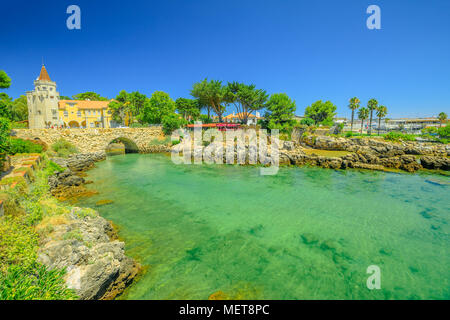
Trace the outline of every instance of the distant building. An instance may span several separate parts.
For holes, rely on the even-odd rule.
[[[241,123],[244,118],[245,114],[243,113],[234,113],[233,111],[233,113],[227,116],[223,117],[223,122],[228,123]],[[256,125],[258,120],[263,119],[263,117],[261,117],[259,112],[256,112],[256,115],[250,114],[248,114],[247,119],[247,125]]]
[[[59,94],[56,90],[56,83],[51,80],[45,66],[43,65],[39,76],[34,82],[35,89],[26,93],[27,95],[29,129],[40,128],[62,127],[69,128],[109,128],[114,125],[108,105],[110,101],[69,100],[59,100]]]
[[[51,80],[46,70],[43,64],[39,77],[34,82],[35,90],[26,92],[28,109],[29,128],[33,129],[36,128],[46,128],[60,125],[58,108],[59,94],[56,90],[56,83]]]

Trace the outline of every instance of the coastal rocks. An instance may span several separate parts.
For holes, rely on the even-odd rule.
[[[61,186],[79,186],[85,183],[85,182],[84,178],[78,176],[73,173],[70,169],[66,169],[65,171],[56,173],[48,179],[48,183],[51,189],[54,189]]]
[[[448,170],[446,171],[450,170],[450,160],[449,158],[439,157],[427,156],[423,156],[420,158],[420,162],[423,167],[427,169]]]
[[[50,187],[51,194],[62,201],[70,200],[74,203],[78,198],[91,196],[98,193],[95,191],[86,189],[84,185],[88,183],[84,178],[80,176],[82,172],[94,166],[95,162],[103,160],[107,157],[104,152],[96,152],[98,153],[78,154],[72,155],[68,158],[52,158],[51,160],[63,168],[67,168],[62,172],[57,172],[47,180]]]
[[[450,152],[450,146],[448,145],[428,143],[410,142],[404,142],[396,143],[376,138],[347,138],[327,136],[306,135],[301,138],[301,142],[315,149],[334,150],[338,150],[354,152],[370,152],[375,154],[379,157],[390,157],[399,156],[404,154],[417,155],[448,156]]]
[[[83,300],[100,299],[112,299],[123,291],[125,287],[131,283],[141,267],[135,261],[125,255],[123,242],[113,239],[109,236],[114,232],[110,223],[92,210],[77,208],[73,208],[72,212],[63,218],[65,223],[53,225],[52,230],[42,241],[38,254],[38,261],[51,269],[56,268],[60,269],[65,268],[67,272],[65,280],[69,288],[74,289],[77,295]]]

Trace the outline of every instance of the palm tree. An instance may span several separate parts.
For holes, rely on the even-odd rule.
[[[372,132],[372,125],[373,111],[378,109],[378,101],[375,99],[370,99],[368,103],[368,108],[370,111],[369,133],[371,136]]]
[[[360,100],[356,97],[354,97],[349,100],[349,105],[348,107],[352,110],[351,121],[351,132],[353,132],[353,127],[354,115],[354,111],[360,107]]]
[[[369,114],[369,109],[365,107],[361,107],[358,112],[358,117],[361,121],[361,135],[363,131],[363,126],[364,120],[366,120],[368,118]]]
[[[447,114],[444,112],[440,112],[442,113],[439,113],[438,117],[440,121],[440,127],[443,125],[441,124],[447,120]]]
[[[381,118],[385,117],[387,114],[387,108],[384,106],[378,106],[376,114],[378,118],[378,136],[380,133],[380,128]]]

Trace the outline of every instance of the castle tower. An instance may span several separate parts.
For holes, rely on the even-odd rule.
[[[26,92],[28,109],[29,129],[42,128],[49,128],[53,126],[56,127],[60,125],[58,108],[59,94],[56,90],[56,83],[51,80],[47,71],[43,64],[41,70],[39,77],[34,82],[34,90]]]

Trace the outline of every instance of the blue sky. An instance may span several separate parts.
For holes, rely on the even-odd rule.
[[[271,93],[284,92],[297,101],[297,114],[302,115],[306,106],[319,99],[330,100],[338,106],[338,116],[349,116],[348,99],[357,95],[365,105],[370,98],[376,98],[389,109],[388,117],[411,116],[432,116],[442,111],[450,112],[450,1],[446,0],[370,0],[312,1],[288,0],[215,0],[104,1],[17,1],[2,2],[2,32],[0,43],[0,69],[4,69],[13,80],[11,88],[4,91],[16,98],[33,87],[33,81],[39,74],[42,56],[52,80],[56,81],[61,95],[70,96],[83,91],[94,91],[108,97],[115,97],[120,90],[139,91],[148,95],[157,90],[167,91],[173,98],[188,97],[192,84],[205,78],[253,83]],[[66,25],[66,7],[76,3],[81,9],[81,30],[67,30]],[[366,26],[366,8],[374,3],[381,8],[381,30],[369,30]]]

